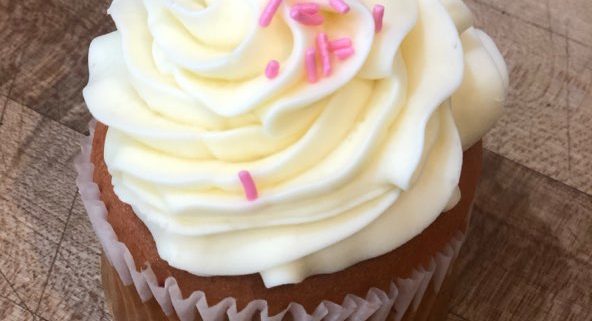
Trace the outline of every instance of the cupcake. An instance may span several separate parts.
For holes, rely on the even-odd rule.
[[[461,0],[318,0],[314,1],[262,0],[114,0],[109,10],[118,30],[93,40],[89,56],[90,78],[83,96],[96,122],[91,124],[91,136],[83,142],[83,153],[77,161],[79,187],[92,224],[104,249],[102,272],[104,288],[115,320],[251,321],[260,320],[437,320],[446,315],[447,299],[454,284],[452,266],[463,240],[480,171],[482,149],[480,140],[500,116],[509,81],[504,60],[491,39],[473,26],[471,13]]]

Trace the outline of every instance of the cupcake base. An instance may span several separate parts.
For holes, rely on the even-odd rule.
[[[143,303],[133,284],[128,286],[124,285],[115,269],[103,254],[101,260],[101,268],[102,282],[106,298],[106,302],[109,306],[114,321],[180,321],[176,313],[166,316],[158,302],[153,297]],[[394,306],[388,311],[388,315],[385,320],[420,321],[443,321],[447,319],[449,304],[457,277],[455,270],[452,263],[438,291],[434,279],[430,280],[427,288],[416,309],[409,305],[401,320],[401,314]],[[192,321],[205,321],[197,314]],[[283,320],[294,321],[288,313]],[[225,321],[229,320],[228,316],[224,316],[220,321]]]

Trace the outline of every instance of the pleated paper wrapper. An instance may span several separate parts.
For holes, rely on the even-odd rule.
[[[268,315],[267,301],[261,300],[252,301],[241,311],[237,310],[236,299],[229,297],[211,306],[207,303],[207,294],[197,290],[188,297],[183,297],[177,282],[172,276],[165,280],[164,286],[159,285],[155,275],[149,266],[142,270],[138,269],[127,246],[118,240],[117,236],[107,219],[107,210],[105,204],[101,201],[99,188],[93,181],[94,166],[90,159],[92,142],[96,121],[91,121],[89,125],[90,135],[81,140],[81,154],[75,159],[75,165],[78,175],[76,182],[84,205],[95,232],[102,245],[106,258],[116,271],[125,286],[134,285],[141,300],[145,302],[153,298],[157,301],[165,314],[169,316],[175,313],[181,321],[194,321],[198,315],[204,321],[281,321],[287,314],[291,314],[294,321],[342,321],[347,319],[354,321],[384,321],[394,309],[394,321],[400,321],[409,309],[417,310],[431,281],[437,295],[451,266],[458,254],[464,240],[464,234],[459,232],[443,250],[434,256],[427,267],[422,266],[414,270],[410,278],[393,280],[388,292],[375,288],[370,289],[364,298],[351,294],[347,295],[341,304],[328,301],[321,302],[312,314],[307,313],[303,306],[297,303],[292,303],[283,311],[275,315]]]

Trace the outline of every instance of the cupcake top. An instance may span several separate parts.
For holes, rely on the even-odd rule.
[[[178,0],[114,0],[109,11],[119,30],[93,40],[89,53],[90,81],[83,94],[93,117],[109,126],[105,144],[105,159],[117,196],[131,206],[153,235],[160,256],[174,267],[199,275],[239,275],[260,273],[267,287],[299,282],[310,275],[340,271],[356,263],[392,251],[423,231],[444,211],[456,205],[463,150],[477,142],[499,117],[508,87],[507,67],[489,36],[472,27],[472,15],[460,0]]]

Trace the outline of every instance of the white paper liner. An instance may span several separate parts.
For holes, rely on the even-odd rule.
[[[134,285],[142,301],[145,302],[154,297],[168,317],[175,312],[181,321],[194,321],[197,312],[204,321],[252,321],[256,320],[267,321],[281,321],[286,314],[291,313],[294,321],[343,321],[347,319],[353,321],[385,321],[394,306],[395,312],[394,321],[400,321],[410,307],[415,311],[419,306],[431,280],[437,293],[440,289],[451,265],[457,257],[464,240],[464,234],[460,232],[432,259],[427,267],[421,267],[413,272],[410,278],[397,280],[391,283],[388,293],[376,288],[369,289],[365,299],[349,293],[341,304],[323,300],[311,315],[299,303],[292,303],[283,311],[271,317],[268,313],[267,302],[263,300],[256,300],[249,303],[242,311],[238,311],[235,299],[230,297],[212,306],[208,304],[206,294],[200,291],[193,292],[188,298],[183,298],[176,280],[170,277],[165,280],[164,286],[159,286],[155,275],[149,266],[139,273],[129,250],[125,244],[119,241],[112,227],[108,222],[105,204],[101,201],[99,188],[93,181],[94,166],[90,160],[92,143],[96,123],[93,119],[89,124],[90,136],[81,140],[81,153],[75,160],[75,165],[78,175],[76,182],[83,202],[95,232],[101,243],[109,263],[114,267],[125,286]]]

